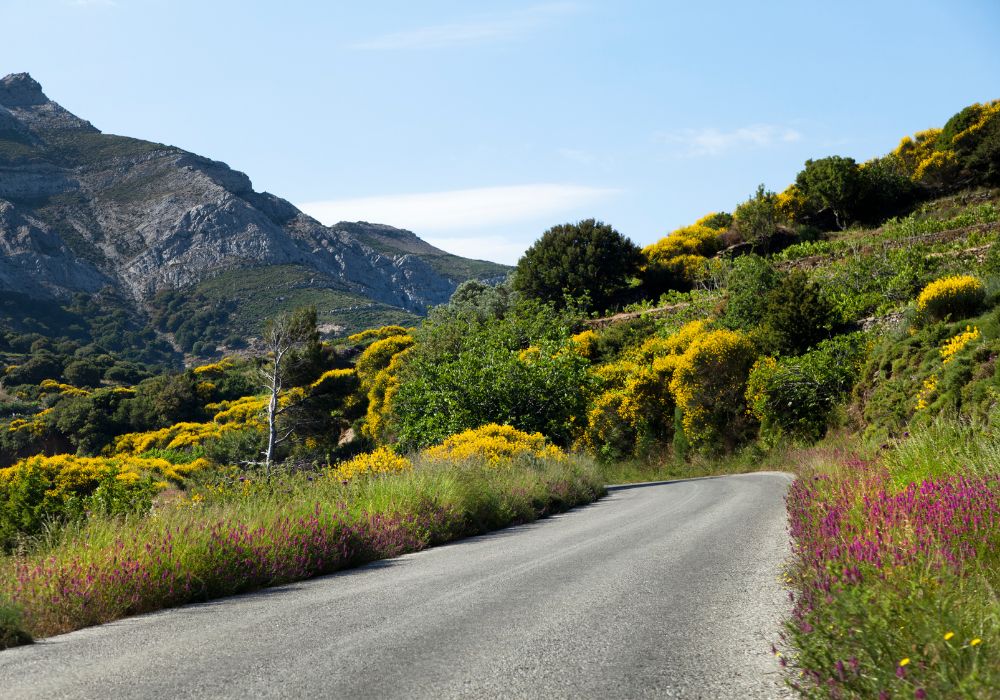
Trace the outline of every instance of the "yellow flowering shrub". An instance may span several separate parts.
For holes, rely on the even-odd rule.
[[[926,317],[932,320],[940,320],[950,316],[954,319],[961,318],[972,314],[981,306],[985,298],[985,288],[977,278],[970,275],[954,275],[931,282],[922,290],[917,299],[918,310]]]
[[[341,463],[330,471],[331,478],[347,481],[363,475],[367,476],[397,473],[412,470],[413,466],[410,460],[397,454],[385,447],[381,447],[371,452],[358,455],[351,459]]]
[[[570,337],[570,347],[571,351],[581,356],[589,359],[593,357],[597,347],[598,334],[593,330],[588,329]]]
[[[722,244],[719,238],[719,231],[700,224],[695,224],[690,226],[679,228],[657,242],[643,248],[643,252],[649,261],[655,263],[665,263],[680,256],[710,256],[719,250]]]
[[[806,209],[807,203],[806,197],[796,185],[792,184],[776,196],[775,200],[775,204],[778,215],[784,220],[790,222],[800,220]]]
[[[361,354],[356,363],[355,367],[362,391],[367,394],[378,373],[387,367],[395,355],[414,345],[414,337],[407,335],[395,335],[374,342]]]
[[[412,346],[395,354],[386,368],[377,373],[367,394],[367,406],[365,420],[361,428],[362,434],[374,440],[382,440],[386,438],[388,429],[388,417],[391,412],[391,402],[400,384],[398,376],[406,357],[413,350]]]
[[[90,391],[59,382],[51,379],[47,379],[42,381],[39,385],[42,394],[49,394],[56,393],[65,396],[86,396],[91,393]]]
[[[232,423],[221,424],[213,422],[205,423],[181,422],[162,429],[144,432],[129,433],[118,436],[105,452],[110,455],[139,455],[152,450],[184,450],[200,446],[207,440],[220,437],[224,432],[242,429],[243,425]]]
[[[974,326],[966,326],[966,330],[952,338],[945,343],[940,350],[940,355],[944,364],[951,362],[957,354],[971,344],[979,340],[982,336],[978,328]]]
[[[597,378],[601,387],[608,388],[622,388],[630,375],[636,372],[639,367],[638,363],[627,360],[619,360],[615,362],[602,364],[592,368],[591,374]]]
[[[43,438],[49,428],[43,419],[48,415],[52,413],[53,408],[47,408],[34,415],[29,419],[24,419],[20,418],[12,420],[8,423],[7,430],[11,433],[16,433],[33,438]]]
[[[756,347],[749,337],[742,332],[720,329],[697,336],[684,353],[678,358],[670,383],[670,390],[682,412],[684,434],[691,443],[703,447],[732,447],[747,428],[745,394],[748,375],[757,357]]]
[[[974,110],[975,115],[972,123],[962,131],[954,135],[951,142],[953,146],[960,148],[975,140],[990,121],[994,119],[1000,118],[1000,99],[986,104],[976,103],[972,105],[967,109]]]
[[[527,433],[507,425],[500,425],[493,423],[452,435],[440,444],[424,450],[422,454],[428,459],[436,461],[458,461],[472,459],[483,460],[493,466],[503,466],[520,457],[562,460],[566,458],[565,453],[555,445],[548,444],[544,436],[539,433]]]
[[[233,400],[207,404],[205,409],[216,412],[212,422],[220,424],[240,423],[245,425],[254,426],[262,425],[262,415],[268,405],[268,396],[247,396]]]
[[[367,329],[358,333],[348,336],[347,340],[352,343],[357,344],[362,344],[371,341],[385,339],[390,337],[407,335],[410,332],[405,328],[395,325],[391,325],[373,329]]]
[[[710,326],[711,321],[700,319],[686,323],[677,332],[665,338],[655,336],[648,339],[634,351],[630,355],[635,361],[643,363],[650,363],[656,358],[670,355],[683,353],[698,336],[706,332]]]
[[[208,465],[206,460],[198,460],[186,465],[176,466],[163,459],[128,457],[82,457],[66,454],[53,456],[36,456],[20,460],[11,467],[0,469],[0,500],[5,506],[0,512],[0,547],[6,547],[20,534],[32,534],[39,531],[48,521],[77,517],[93,511],[115,514],[148,508],[156,492],[168,487],[168,482],[181,483],[190,474]]]
[[[921,162],[932,156],[938,138],[941,133],[941,129],[930,129],[916,133],[913,137],[906,136],[902,139],[897,147],[892,153],[899,161],[912,178]]]
[[[193,368],[192,372],[197,376],[221,376],[229,369],[233,367],[234,363],[232,359],[227,357],[215,363],[203,365]]]
[[[641,450],[642,444],[668,437],[673,421],[674,404],[669,389],[670,378],[676,365],[676,356],[655,358],[650,365],[623,365],[617,368],[618,374],[606,374],[611,381],[606,384],[608,388],[594,399],[587,413],[587,423],[578,441],[581,446],[603,459],[613,460],[627,457]]]
[[[310,385],[310,390],[315,393],[346,395],[353,391],[356,387],[358,381],[355,369],[347,369],[335,369],[324,372],[321,376]]]
[[[939,187],[948,184],[958,173],[960,166],[957,156],[951,151],[935,151],[919,163],[913,174],[914,180],[933,187]]]

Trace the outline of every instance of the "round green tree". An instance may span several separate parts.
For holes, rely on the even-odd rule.
[[[593,309],[604,310],[621,297],[628,288],[632,277],[638,275],[643,259],[640,248],[609,225],[588,218],[575,224],[564,224],[550,228],[526,252],[518,263],[514,278],[514,288],[529,297],[546,302],[560,303],[568,295],[575,298],[587,296]]]

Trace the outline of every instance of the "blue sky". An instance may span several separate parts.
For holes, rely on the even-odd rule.
[[[864,160],[892,149],[902,135],[938,125],[967,103],[1000,98],[1000,3],[996,0],[767,2],[556,0],[549,2],[256,2],[244,0],[0,0],[5,39],[0,45],[0,74],[29,71],[55,100],[104,131],[169,143],[224,161],[252,177],[255,187],[287,198],[326,223],[362,219],[409,228],[449,252],[512,263],[548,226],[589,217],[601,218],[643,246],[710,211],[730,210],[761,182],[778,191],[792,181],[806,159],[838,154]]]

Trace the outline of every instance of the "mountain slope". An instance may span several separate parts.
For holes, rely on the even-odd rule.
[[[13,74],[0,80],[0,291],[15,291],[37,298],[64,300],[77,293],[93,294],[110,288],[135,309],[144,309],[164,290],[192,289],[220,275],[246,278],[241,285],[255,298],[278,297],[269,285],[270,268],[292,266],[311,273],[313,287],[330,291],[341,305],[373,305],[421,315],[429,305],[446,301],[459,282],[471,277],[488,278],[506,275],[506,266],[463,259],[430,246],[412,233],[386,226],[361,223],[324,226],[279,197],[254,191],[248,177],[222,163],[171,146],[103,133],[47,98],[40,85],[27,74]]]

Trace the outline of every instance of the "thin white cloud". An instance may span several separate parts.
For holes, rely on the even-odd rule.
[[[69,0],[68,4],[77,7],[86,8],[109,7],[119,7],[117,0]]]
[[[504,264],[515,264],[535,239],[531,237],[519,237],[515,239],[502,236],[487,235],[479,237],[426,237],[425,240],[432,245],[445,251],[459,256],[474,259],[484,259]],[[536,237],[540,232],[531,234]]]
[[[756,124],[727,131],[715,128],[685,129],[668,132],[662,132],[656,135],[657,140],[669,144],[675,144],[681,147],[683,155],[692,157],[703,156],[718,156],[736,150],[750,148],[765,148],[780,144],[796,142],[802,139],[802,134],[791,127],[767,124]]]
[[[547,218],[562,214],[571,215],[583,210],[618,193],[615,189],[566,184],[543,183],[409,194],[389,195],[304,203],[298,205],[301,210],[328,226],[341,221],[364,221],[387,224],[421,233],[463,232]]]
[[[518,39],[537,30],[557,18],[574,13],[579,9],[575,2],[558,2],[533,6],[502,16],[497,16],[416,28],[382,35],[352,44],[349,48],[372,51],[421,50],[458,47]]]

